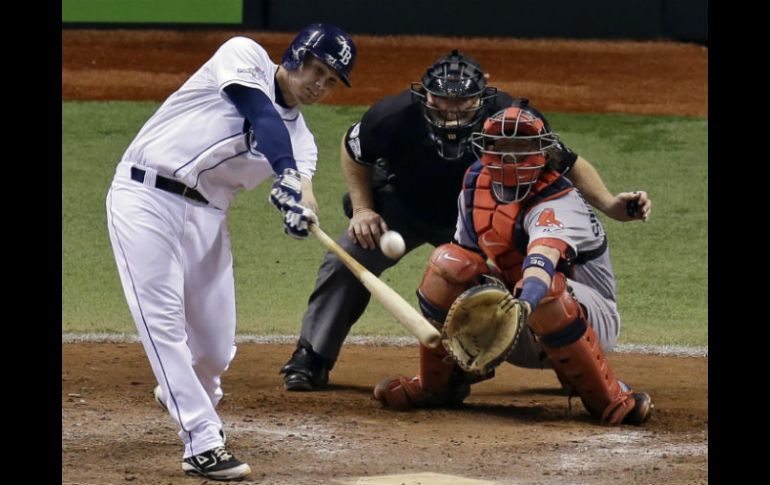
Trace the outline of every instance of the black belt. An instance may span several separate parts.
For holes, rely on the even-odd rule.
[[[155,187],[165,191],[184,196],[193,200],[207,204],[209,203],[207,199],[200,194],[197,190],[193,189],[178,181],[157,175],[155,183]],[[136,181],[143,183],[147,172],[134,166],[131,166],[131,178]]]

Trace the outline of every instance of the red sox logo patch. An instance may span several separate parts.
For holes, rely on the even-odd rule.
[[[541,227],[546,227],[546,230],[551,230],[562,229],[565,225],[556,218],[555,213],[553,209],[546,209],[542,212],[541,212],[535,225]]]

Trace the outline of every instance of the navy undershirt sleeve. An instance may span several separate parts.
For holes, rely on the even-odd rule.
[[[239,112],[243,116],[250,122],[257,150],[265,155],[277,175],[287,168],[297,169],[296,162],[294,158],[289,133],[280,116],[275,109],[270,99],[260,90],[237,84],[231,84],[223,89]]]

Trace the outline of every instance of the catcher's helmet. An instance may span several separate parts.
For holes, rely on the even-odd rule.
[[[411,90],[413,99],[421,104],[430,132],[431,137],[437,146],[439,154],[442,158],[453,160],[461,158],[466,152],[469,135],[478,128],[485,115],[487,103],[496,95],[496,88],[487,87],[483,70],[475,60],[454,49],[448,54],[440,58],[427,70],[420,83],[412,83]]]
[[[315,23],[304,28],[300,31],[284,53],[282,60],[282,66],[289,70],[294,70],[299,68],[308,53],[326,64],[334,70],[347,87],[351,86],[349,78],[357,56],[357,50],[355,44],[350,36],[340,28],[331,24]]]
[[[541,171],[546,164],[548,153],[559,144],[558,135],[552,132],[544,118],[535,110],[529,107],[525,98],[520,105],[507,108],[496,113],[485,121],[481,132],[471,135],[472,147],[491,176],[493,193],[499,202],[504,203],[518,202],[524,199],[537,181]]]

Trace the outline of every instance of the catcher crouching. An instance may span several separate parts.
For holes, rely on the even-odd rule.
[[[385,379],[374,388],[374,397],[386,406],[400,411],[416,407],[458,405],[469,395],[471,384],[493,377],[495,367],[504,361],[526,368],[553,368],[564,387],[580,397],[586,409],[603,424],[642,424],[650,418],[653,407],[649,394],[635,391],[616,377],[604,355],[616,345],[621,323],[616,304],[616,287],[604,228],[584,199],[565,177],[549,167],[549,157],[560,142],[543,116],[523,99],[520,103],[499,112],[485,121],[482,132],[470,137],[479,160],[467,170],[458,203],[459,213],[454,242],[435,248],[417,294],[423,314],[441,330],[443,346],[433,350],[420,345],[420,366],[418,376]]]

